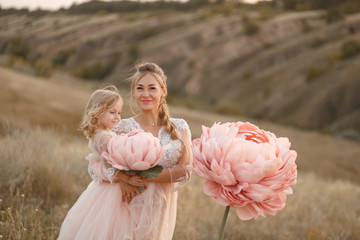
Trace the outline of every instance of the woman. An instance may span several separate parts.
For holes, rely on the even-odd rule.
[[[188,181],[190,177],[190,167],[192,162],[191,143],[191,134],[187,123],[182,119],[178,119],[170,118],[168,109],[165,98],[167,94],[166,82],[167,78],[162,69],[157,65],[153,63],[146,63],[136,66],[136,71],[131,78],[131,94],[135,99],[140,112],[133,117],[121,120],[114,130],[117,134],[126,133],[138,129],[151,133],[160,140],[161,145],[169,144],[169,147],[165,151],[162,158],[158,164],[164,167],[162,172],[158,177],[150,179],[143,179],[147,190],[140,193],[138,187],[120,180],[121,191],[123,200],[129,203],[128,208],[131,216],[129,229],[130,227],[134,240],[168,240],[172,239],[175,226],[176,218],[177,198],[178,194],[176,190],[182,185]]]

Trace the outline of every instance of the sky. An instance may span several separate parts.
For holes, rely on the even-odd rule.
[[[0,4],[2,8],[16,7],[17,8],[27,8],[33,10],[39,8],[49,10],[56,10],[62,7],[68,7],[72,5],[74,3],[80,3],[88,1],[89,0],[36,0],[0,0]]]
[[[62,7],[68,7],[72,5],[74,3],[80,3],[85,2],[90,0],[0,0],[0,6],[3,8],[8,8],[12,7],[19,8],[27,8],[31,10],[33,10],[39,8],[49,10],[56,10]],[[244,2],[253,3],[259,1],[257,0],[244,0]]]

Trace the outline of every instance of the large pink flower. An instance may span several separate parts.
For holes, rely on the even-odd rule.
[[[145,132],[138,130],[134,130],[127,134],[122,134],[112,137],[109,141],[107,145],[107,152],[103,152],[102,156],[114,167],[120,170],[146,170],[153,167],[157,165],[161,158],[164,150],[166,149],[167,145],[162,147],[158,139],[150,133]]]
[[[207,179],[204,186],[204,192],[208,195],[216,199],[221,205],[233,207],[241,220],[248,220],[254,218],[256,219],[258,215],[265,216],[265,212],[272,215],[284,208],[286,200],[286,195],[292,193],[291,186],[295,184],[297,175],[295,160],[297,156],[296,152],[290,149],[290,141],[286,138],[277,138],[273,133],[261,130],[256,126],[250,123],[236,122],[237,123],[214,124],[211,128],[203,127],[203,132],[200,138],[193,140],[192,147],[194,158],[193,164],[195,174],[203,178]]]

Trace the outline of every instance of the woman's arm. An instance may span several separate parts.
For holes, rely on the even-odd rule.
[[[191,138],[191,136],[190,131],[185,129],[181,131],[182,140],[183,140],[185,148],[186,148],[186,154],[181,157],[181,161],[171,169],[165,169],[160,173],[158,177],[154,178],[150,178],[144,179],[144,181],[149,182],[169,183],[174,182],[181,182],[190,178],[192,162]]]
[[[191,172],[191,168],[190,165],[187,165],[179,164],[170,169],[165,169],[160,173],[158,177],[154,178],[147,178],[142,181],[146,182],[154,182],[163,183],[180,182],[188,180],[190,177]]]

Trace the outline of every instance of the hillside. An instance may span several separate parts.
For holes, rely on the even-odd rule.
[[[8,55],[14,52],[39,68],[55,68],[72,73],[78,77],[98,79],[108,82],[124,82],[129,75],[129,71],[136,61],[154,61],[163,67],[169,78],[169,90],[172,96],[180,102],[194,108],[205,105],[214,111],[258,118],[308,129],[316,129],[329,133],[354,139],[360,139],[360,101],[358,91],[360,91],[359,71],[360,49],[360,14],[347,15],[345,19],[331,24],[327,23],[323,11],[286,12],[276,16],[273,9],[266,16],[266,11],[249,10],[229,5],[203,7],[194,11],[180,12],[174,10],[137,12],[113,14],[104,12],[92,15],[76,15],[54,14],[35,18],[25,15],[9,15],[0,18],[0,53]],[[12,58],[5,63],[16,68],[21,68],[21,60]],[[350,54],[347,54],[346,46],[350,46]],[[35,74],[42,71],[26,70]]]

